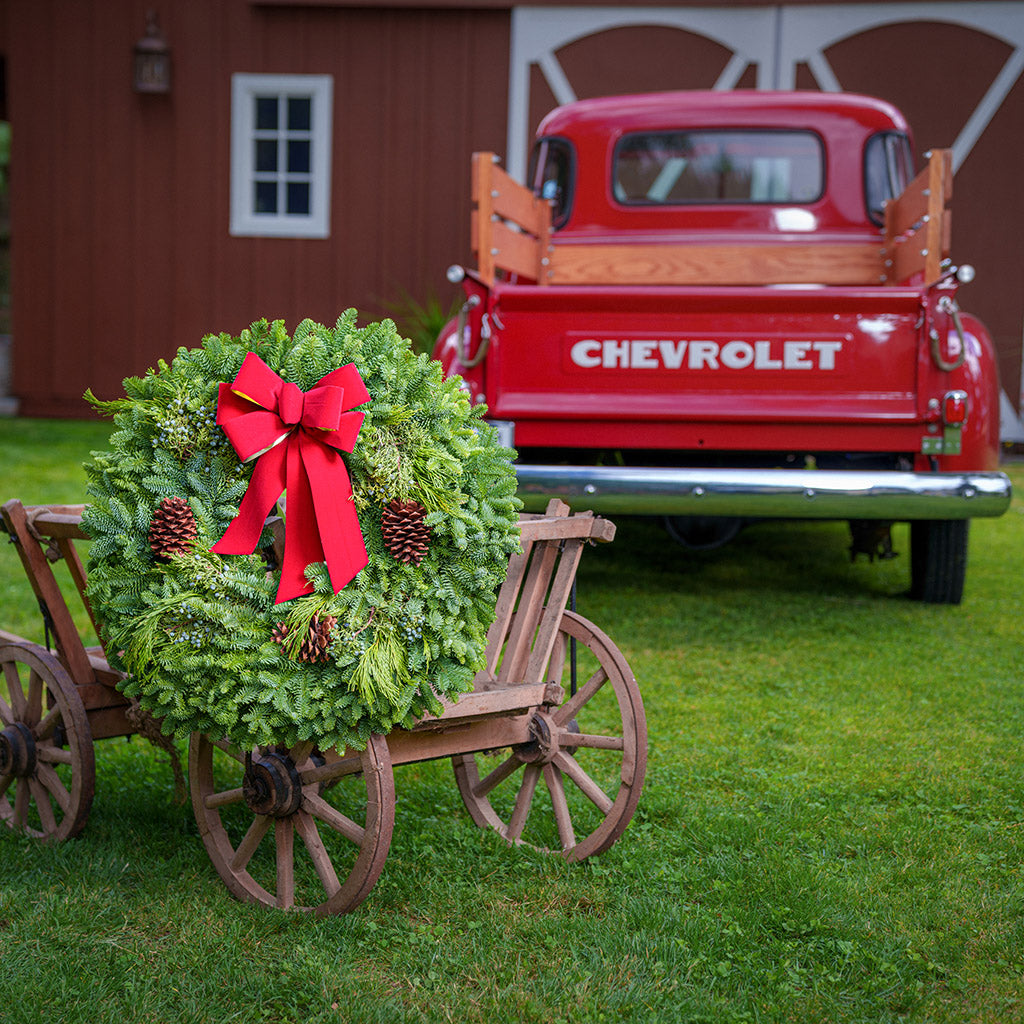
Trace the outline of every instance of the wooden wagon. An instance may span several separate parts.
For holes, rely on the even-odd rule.
[[[395,809],[394,766],[450,756],[458,789],[476,825],[493,828],[505,841],[558,850],[569,860],[580,860],[608,849],[623,832],[637,806],[646,768],[646,721],[638,687],[621,652],[601,630],[567,607],[584,544],[613,539],[613,523],[552,501],[545,515],[521,517],[522,553],[512,556],[488,639],[486,668],[475,677],[473,690],[407,729],[370,737],[364,750],[318,750],[312,743],[244,750],[216,737],[193,734],[189,742],[189,789],[199,831],[216,871],[237,898],[274,907],[309,909],[320,915],[349,912],[367,896],[382,871],[392,838]],[[102,648],[84,646],[51,563],[63,560],[89,614],[84,568],[74,541],[86,538],[81,527],[82,506],[27,507],[12,499],[0,511],[6,529],[21,558],[45,622],[45,646],[0,630],[0,657],[8,698],[0,697],[0,819],[43,840],[62,840],[78,834],[85,826],[95,791],[94,740],[153,730],[154,723],[116,689],[121,676],[109,666]]]

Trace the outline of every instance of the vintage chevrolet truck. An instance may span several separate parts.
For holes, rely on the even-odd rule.
[[[928,603],[960,603],[964,586],[969,518],[1001,515],[1010,502],[1010,482],[999,470],[998,380],[991,339],[981,322],[958,307],[958,289],[974,272],[950,262],[950,151],[934,150],[920,174],[913,173],[910,129],[901,113],[885,102],[858,95],[737,91],[647,94],[578,101],[556,109],[539,126],[526,187],[514,181],[488,152],[473,155],[473,270],[450,267],[449,280],[462,284],[466,302],[439,336],[434,352],[517,449],[519,491],[530,509],[555,496],[601,513],[663,516],[673,538],[693,547],[717,546],[758,517],[849,520],[852,555],[891,556],[893,522],[910,522],[910,595]]]

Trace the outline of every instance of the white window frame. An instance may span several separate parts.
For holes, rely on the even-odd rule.
[[[290,75],[237,73],[232,75],[231,122],[230,234],[234,236],[310,238],[328,238],[330,233],[330,187],[331,173],[333,77],[329,75]],[[257,175],[255,164],[256,139],[260,137],[254,125],[255,97],[269,95],[284,97],[309,97],[311,101],[311,119],[309,135],[311,143],[310,174],[310,208],[308,213],[290,214],[280,210],[275,213],[256,213],[255,208],[255,186]],[[276,174],[282,182],[288,180],[285,171],[280,169]],[[281,138],[288,138],[285,128],[279,126],[277,133]]]

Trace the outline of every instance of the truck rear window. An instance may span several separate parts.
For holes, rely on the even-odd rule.
[[[701,130],[629,134],[620,139],[614,154],[613,179],[615,199],[622,204],[677,205],[720,203],[812,203],[821,197],[824,185],[824,152],[820,138],[812,132],[777,130]]]

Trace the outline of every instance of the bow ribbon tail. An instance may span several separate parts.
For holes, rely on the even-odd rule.
[[[303,461],[308,478],[321,543],[333,590],[337,593],[351,581],[368,563],[368,556],[352,497],[351,483],[343,458],[334,448],[302,439]],[[360,414],[357,418],[356,431],[363,418]]]
[[[285,540],[283,561],[275,603],[281,603],[312,592],[315,586],[305,577],[305,568],[312,563],[323,561],[324,557],[307,469],[304,463],[300,432],[287,439],[287,512],[285,518]]]
[[[286,445],[278,445],[267,452],[257,460],[247,489],[241,502],[237,516],[231,521],[220,540],[209,549],[218,554],[251,554],[258,544],[267,516],[273,508],[285,487],[286,477],[285,473]]]

